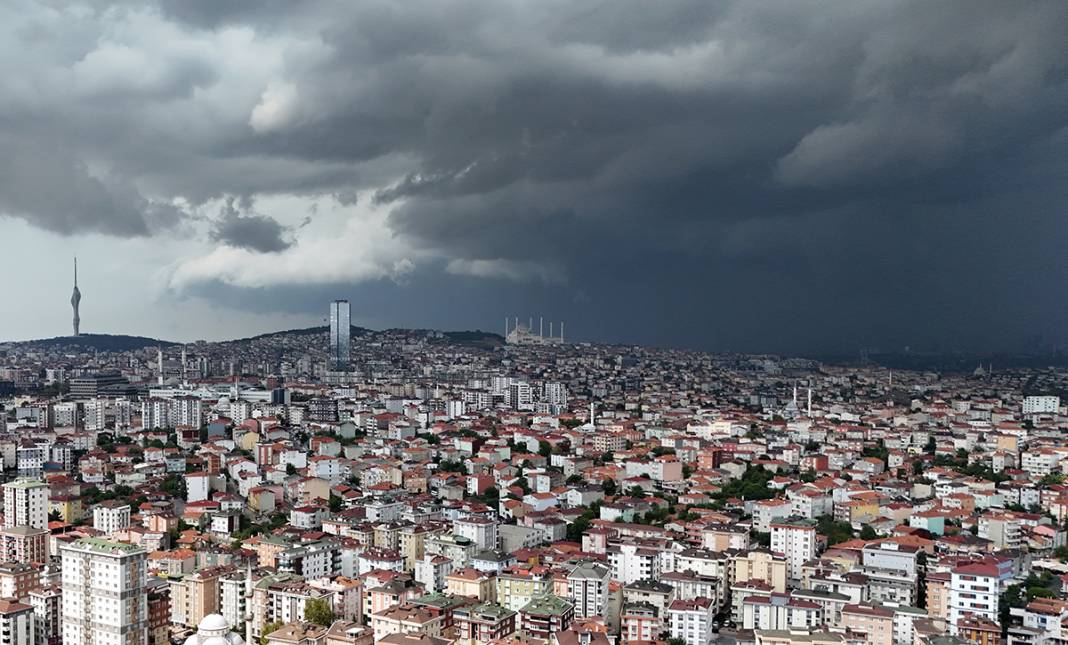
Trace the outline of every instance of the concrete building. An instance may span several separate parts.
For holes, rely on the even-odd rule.
[[[28,526],[38,529],[46,529],[48,520],[49,498],[49,486],[44,482],[33,479],[19,479],[3,485],[4,493],[4,527]]]
[[[35,643],[35,620],[33,607],[28,604],[7,599],[0,599],[0,645],[30,645]]]
[[[812,520],[792,518],[782,521],[776,521],[771,524],[771,551],[785,556],[787,564],[787,574],[790,580],[796,582],[802,580],[802,566],[816,555],[816,522]]]
[[[93,527],[109,536],[117,532],[125,530],[131,526],[131,506],[116,500],[106,500],[96,505],[93,509]]]
[[[96,538],[83,538],[60,547],[62,570],[62,642],[66,645],[144,645],[148,640],[148,616],[146,584],[146,551],[135,546]]]

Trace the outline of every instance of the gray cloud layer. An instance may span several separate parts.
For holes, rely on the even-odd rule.
[[[54,231],[146,235],[179,218],[177,211],[158,212],[175,198],[194,204],[225,195],[334,194],[354,203],[356,191],[372,191],[396,236],[447,261],[453,274],[523,280],[529,300],[579,319],[590,336],[721,347],[830,347],[872,344],[1003,344],[1068,323],[1065,306],[1042,297],[1038,285],[1068,278],[1062,250],[1068,129],[1068,6],[1063,3],[945,2],[574,2],[229,2],[162,0],[154,10],[120,2],[74,18],[34,4],[41,17],[17,30],[25,74],[42,80],[13,87],[0,102],[0,137],[26,154],[0,162],[0,210]],[[236,210],[213,223],[213,239],[262,253],[290,247],[279,221]],[[415,278],[399,289],[472,290],[470,279]],[[501,306],[471,303],[471,320],[497,320]],[[515,284],[501,284],[493,294],[515,293]]]

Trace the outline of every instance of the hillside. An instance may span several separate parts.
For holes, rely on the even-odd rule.
[[[121,352],[160,346],[168,347],[178,345],[174,342],[146,337],[116,334],[82,334],[76,337],[72,336],[56,337],[22,342],[17,344],[26,347],[37,347],[43,349],[75,348],[85,350],[93,350],[105,352]]]

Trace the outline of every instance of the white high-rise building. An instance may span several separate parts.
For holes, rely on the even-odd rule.
[[[174,399],[171,405],[171,415],[177,425],[189,426],[195,428],[200,428],[203,424],[202,402],[198,397],[192,396],[182,396]]]
[[[543,384],[542,401],[555,406],[565,406],[567,403],[567,389],[565,384],[560,382],[547,382]]]
[[[963,619],[971,617],[983,618],[990,621],[997,622],[999,618],[999,604],[1000,586],[997,566],[985,563],[971,563],[958,566],[951,571],[950,585],[948,599],[947,615],[950,631],[954,635],[958,634],[958,624]]]
[[[162,398],[149,398],[142,400],[141,405],[142,427],[146,429],[165,428],[173,427],[174,423],[170,417],[169,401]]]
[[[771,525],[771,552],[785,555],[787,562],[787,569],[788,577],[793,581],[800,581],[802,577],[802,568],[804,564],[816,556],[816,522],[811,520],[796,518],[789,518],[781,521],[774,521]]]
[[[97,538],[83,538],[60,547],[62,575],[62,642],[66,645],[143,645],[148,642],[148,614],[146,584],[147,551],[139,547]]]
[[[1022,413],[1025,415],[1040,414],[1056,414],[1060,406],[1060,397],[1048,395],[1046,396],[1028,396],[1024,398],[1022,405]]]
[[[576,617],[586,618],[603,615],[609,600],[610,569],[606,565],[596,562],[583,562],[574,568],[567,576],[568,596],[574,605]]]
[[[28,526],[38,529],[46,529],[49,501],[49,486],[41,481],[33,479],[20,479],[3,485],[4,493],[4,528],[12,528],[18,526]]]
[[[348,371],[350,367],[350,305],[348,300],[336,300],[330,304],[329,320],[330,324],[330,369],[334,371]]]
[[[105,399],[95,398],[85,402],[84,407],[84,426],[86,431],[93,432],[102,430],[106,428],[107,405]]]
[[[116,500],[109,500],[99,503],[93,510],[93,527],[109,536],[117,532],[128,529],[131,524],[131,508],[129,504],[125,504]]]

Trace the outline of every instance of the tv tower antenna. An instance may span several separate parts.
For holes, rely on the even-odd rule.
[[[74,260],[74,285],[72,295],[70,300],[73,310],[73,336],[77,337],[80,333],[80,321],[79,308],[81,297],[77,282],[77,259],[75,255]]]

